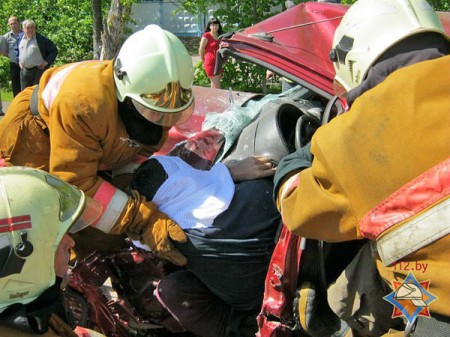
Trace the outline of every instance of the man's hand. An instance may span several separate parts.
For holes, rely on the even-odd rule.
[[[255,156],[253,157],[249,157],[242,160],[232,160],[224,163],[229,170],[233,180],[235,182],[245,181],[263,178],[273,176],[276,170],[273,163],[268,158],[261,156]]]
[[[129,211],[125,213],[124,217],[114,226],[110,233],[117,234],[124,232],[133,240],[138,240],[147,245],[154,254],[179,266],[183,266],[187,263],[187,259],[174,246],[173,241],[180,243],[185,243],[188,239],[182,228],[166,214],[158,210],[157,205],[150,201],[146,201],[145,197],[141,196],[138,192],[133,190],[131,194]]]
[[[46,66],[47,68],[48,62],[44,60],[38,67],[38,68],[42,70],[45,69]]]

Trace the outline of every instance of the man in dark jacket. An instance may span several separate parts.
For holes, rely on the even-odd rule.
[[[19,20],[16,16],[10,16],[8,19],[8,26],[10,27],[10,31],[9,31],[3,35],[6,40],[8,44],[7,56],[9,57],[10,61],[10,75],[13,93],[14,97],[21,91],[20,78],[20,69],[18,55],[18,43],[20,38],[23,34]]]
[[[21,90],[29,86],[38,84],[43,72],[53,64],[57,56],[57,47],[50,39],[36,32],[36,23],[32,20],[25,20],[23,23],[23,28],[24,32],[20,39],[19,46],[19,63],[21,70]]]

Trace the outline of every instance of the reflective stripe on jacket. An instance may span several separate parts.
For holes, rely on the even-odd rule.
[[[384,200],[361,219],[359,226],[361,234],[367,238],[376,241],[376,246],[381,259],[386,266],[397,262],[406,256],[442,238],[450,233],[450,158],[445,161],[433,167],[402,187]]]

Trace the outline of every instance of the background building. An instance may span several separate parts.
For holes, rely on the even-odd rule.
[[[202,35],[206,22],[213,14],[214,8],[211,8],[206,14],[193,15],[187,12],[188,11],[177,12],[177,5],[173,1],[167,0],[151,0],[133,4],[131,17],[135,21],[129,24],[130,28],[134,31],[141,29],[150,24],[156,24],[180,37],[198,37]]]

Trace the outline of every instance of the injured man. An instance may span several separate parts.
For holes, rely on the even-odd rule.
[[[152,156],[137,169],[131,187],[156,204],[161,212],[165,213],[182,227],[188,237],[188,243],[174,243],[188,260],[186,268],[208,287],[211,292],[235,310],[250,312],[258,312],[262,303],[265,277],[275,243],[274,239],[281,219],[272,199],[273,188],[272,177],[238,182],[234,182],[227,166],[218,162],[208,171],[195,169],[178,157],[164,156]],[[135,242],[139,247],[148,248],[139,243]]]

